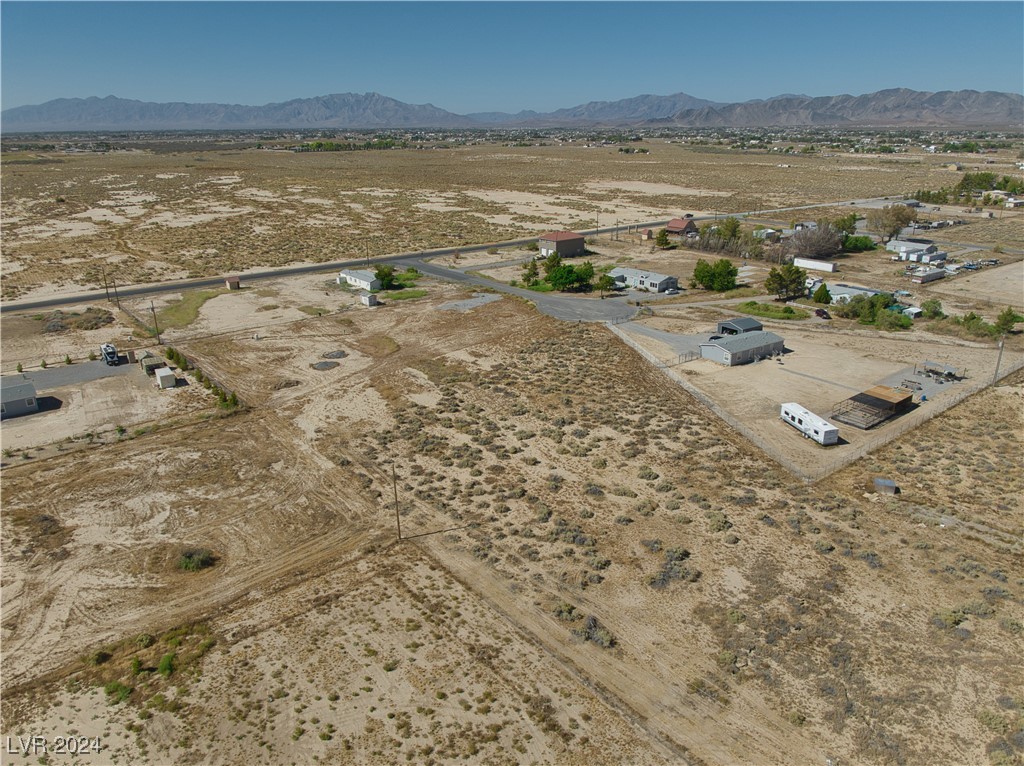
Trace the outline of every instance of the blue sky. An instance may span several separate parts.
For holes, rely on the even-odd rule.
[[[731,102],[791,93],[812,95],[861,94],[898,86],[927,91],[969,89],[1024,93],[1024,3],[1020,2],[668,2],[646,3],[590,2],[413,2],[259,2],[4,2],[0,3],[0,105],[7,108],[65,97],[116,96],[147,101],[217,102],[255,105],[334,93],[375,91],[408,103],[430,103],[453,112],[551,110],[597,100],[616,100],[646,93],[662,95],[681,92],[715,101]]]

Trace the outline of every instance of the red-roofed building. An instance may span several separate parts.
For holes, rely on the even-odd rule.
[[[545,258],[555,252],[562,257],[570,257],[585,254],[585,240],[583,235],[574,232],[564,231],[546,233],[537,239],[541,257]]]
[[[682,238],[691,233],[698,234],[698,227],[691,218],[674,218],[666,225],[665,230],[670,238]]]

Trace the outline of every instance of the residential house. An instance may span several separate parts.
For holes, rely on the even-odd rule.
[[[26,379],[22,378],[11,377],[0,380],[0,420],[32,413],[39,411],[38,401],[34,384]]]
[[[336,281],[339,285],[344,284],[357,287],[362,290],[371,291],[381,289],[381,281],[376,276],[375,272],[367,270],[341,270]]]
[[[672,289],[678,289],[678,281],[677,277],[666,275],[644,270],[620,267],[612,268],[608,273],[620,287],[630,287],[641,290],[660,293]]]
[[[674,218],[665,226],[665,230],[669,238],[678,240],[690,235],[695,235],[699,234],[697,224],[690,218]]]

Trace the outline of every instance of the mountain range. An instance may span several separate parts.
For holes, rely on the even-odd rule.
[[[718,103],[679,93],[667,96],[643,95],[616,101],[598,101],[545,113],[523,111],[515,114],[491,112],[460,115],[429,104],[411,105],[376,93],[329,95],[258,106],[200,103],[153,103],[114,97],[62,98],[39,105],[10,108],[0,112],[0,124],[4,133],[21,132],[165,130],[427,128],[546,127],[791,127],[810,126],[865,127],[1008,127],[1020,129],[1024,123],[1024,98],[1021,94],[971,90],[924,92],[905,89],[891,89],[858,96],[845,95],[818,97],[791,94],[739,103]]]

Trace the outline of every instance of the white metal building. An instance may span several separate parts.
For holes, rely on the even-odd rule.
[[[797,257],[793,259],[793,265],[806,270],[833,272],[837,271],[838,267],[836,263],[832,262]]]
[[[774,333],[766,331],[752,331],[699,344],[701,357],[728,366],[734,366],[783,353],[784,349],[784,339]]]
[[[838,442],[838,428],[796,403],[783,403],[781,406],[780,417],[783,421],[800,431],[804,436],[824,445],[832,445]]]
[[[367,270],[341,270],[336,281],[339,284],[345,284],[358,287],[364,291],[379,290],[381,287],[381,282],[376,276],[374,272]]]

